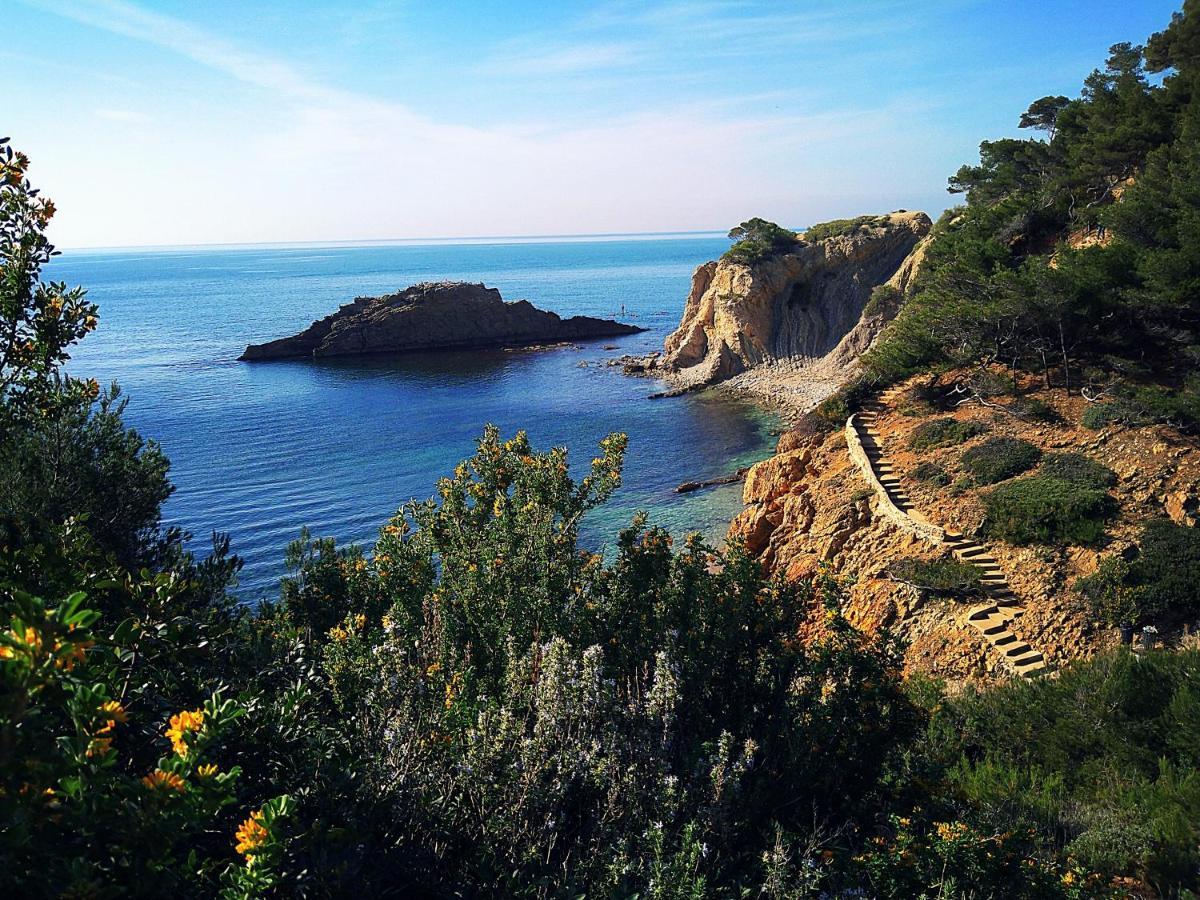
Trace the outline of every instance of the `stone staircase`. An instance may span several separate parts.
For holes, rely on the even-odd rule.
[[[884,453],[878,429],[879,418],[889,407],[899,390],[893,387],[866,404],[849,422],[872,470],[875,479],[884,491],[888,502],[920,527],[920,533],[950,549],[955,557],[978,568],[988,601],[970,608],[967,617],[968,623],[979,631],[983,638],[1003,656],[1006,663],[1020,676],[1029,677],[1044,671],[1046,664],[1042,654],[1012,632],[1012,623],[1025,612],[996,560],[982,544],[966,537],[960,532],[934,526],[917,511],[902,485],[899,474]]]

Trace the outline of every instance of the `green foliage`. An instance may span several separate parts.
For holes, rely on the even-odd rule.
[[[1194,614],[1200,607],[1200,597],[1197,593],[1197,586],[1200,582],[1200,531],[1176,524],[1167,519],[1153,519],[1143,526],[1139,541],[1139,552],[1131,566],[1130,579],[1147,607],[1157,610]]]
[[[1057,423],[1061,421],[1061,417],[1051,404],[1037,398],[1020,398],[1011,405],[1011,411],[1025,420],[1044,423]]]
[[[819,585],[830,608],[827,638],[807,650],[794,643],[811,588],[764,581],[758,565],[734,551],[718,574],[711,571],[712,551],[695,538],[676,554],[666,533],[638,521],[620,535],[612,563],[577,549],[573,535],[580,516],[615,487],[624,440],[610,438],[582,484],[570,482],[564,452],[534,453],[523,434],[505,442],[489,429],[475,456],[439,485],[440,504],[411,504],[383,529],[371,560],[327,550],[309,556],[304,568],[323,572],[338,557],[343,577],[318,581],[336,609],[357,609],[325,634],[323,658],[354,752],[364,760],[356,803],[388,821],[400,844],[372,862],[366,877],[383,884],[407,868],[419,848],[438,847],[421,877],[430,890],[465,884],[472,893],[520,893],[547,882],[587,894],[622,895],[649,890],[666,871],[689,886],[748,883],[765,848],[761,835],[809,828],[813,811],[840,821],[874,798],[916,716],[900,694],[897,647],[888,639],[867,641],[836,615],[836,586]],[[336,615],[313,621],[312,603],[276,611],[289,625],[315,634]],[[846,716],[865,707],[875,711],[850,730]],[[381,595],[392,602],[378,619],[371,604]],[[391,738],[380,748],[378,728],[385,724]],[[701,847],[722,847],[719,860]]]
[[[912,470],[912,477],[916,480],[939,487],[944,487],[950,485],[951,479],[942,466],[927,460],[919,464]]]
[[[726,260],[749,264],[786,252],[794,246],[797,239],[796,233],[783,228],[775,223],[756,217],[733,228],[727,236],[736,243],[721,257]]]
[[[1083,453],[1073,452],[1048,453],[1043,457],[1039,469],[1039,474],[1049,477],[1071,482],[1086,487],[1097,489],[1106,489],[1117,484],[1116,474],[1106,466]]]
[[[1143,877],[1161,896],[1176,896],[1181,887],[1195,891],[1200,852],[1200,793],[1196,770],[1200,732],[1200,694],[1194,687],[1200,672],[1200,653],[1192,651],[1135,655],[1121,651],[1063,667],[1056,679],[1017,681],[984,691],[972,690],[939,706],[930,729],[930,755],[946,760],[951,789],[984,813],[978,825],[1009,833],[1028,829],[1035,843],[1048,850],[1059,849],[1101,877],[1100,885],[1116,874]]]
[[[988,439],[964,452],[961,458],[962,468],[971,475],[977,484],[993,484],[1022,473],[1036,465],[1041,456],[1041,450],[1035,445],[1022,439],[1003,436]]]
[[[818,224],[811,226],[804,231],[803,237],[806,241],[815,242],[835,237],[850,236],[887,224],[890,216],[865,215],[850,219],[840,219]]]
[[[990,537],[1016,544],[1042,543],[1055,544],[1089,544],[1097,542],[1103,535],[1105,522],[1115,511],[1115,501],[1104,491],[1057,478],[1037,474],[1008,481],[982,495],[986,513],[985,531]]]
[[[1126,43],[1113,45],[1105,66],[1086,77],[1079,98],[1053,96],[1037,99],[1021,117],[1020,126],[1041,132],[1044,139],[1006,139],[981,143],[979,164],[963,166],[950,181],[950,191],[966,195],[966,206],[950,211],[939,222],[917,285],[899,315],[864,361],[867,375],[886,384],[929,367],[993,364],[1041,374],[1047,386],[1083,387],[1080,373],[1089,368],[1103,372],[1102,387],[1128,381],[1128,398],[1116,408],[1088,414],[1100,427],[1106,414],[1121,422],[1163,421],[1191,430],[1200,427],[1200,404],[1195,387],[1180,387],[1196,374],[1199,357],[1190,349],[1200,345],[1200,178],[1200,71],[1195,2],[1188,2],[1165,30],[1151,37],[1145,48]],[[1145,368],[1133,379],[1130,368]]]
[[[1088,429],[1099,430],[1123,422],[1124,416],[1121,409],[1116,403],[1105,402],[1103,403],[1091,404],[1085,408],[1081,418],[1081,424]]]
[[[962,597],[974,596],[982,593],[979,569],[972,564],[960,561],[950,556],[930,560],[912,557],[900,558],[891,563],[888,570],[892,578],[912,585],[925,592]]]
[[[1200,581],[1200,537],[1194,529],[1177,525],[1167,519],[1153,519],[1143,525],[1136,553],[1130,560],[1120,556],[1108,556],[1101,560],[1097,572],[1077,581],[1076,589],[1091,602],[1093,610],[1100,619],[1112,625],[1152,621],[1165,614],[1175,616],[1193,616],[1200,610],[1200,600],[1195,591]]]
[[[83,290],[41,280],[41,269],[56,252],[44,232],[56,209],[52,201],[41,196],[26,177],[29,161],[25,155],[13,150],[6,137],[0,140],[0,321],[5,326],[0,334],[0,398],[10,415],[28,417],[46,413],[53,402],[70,404],[96,397],[97,384],[68,378],[59,367],[69,358],[68,347],[95,328],[97,308],[86,301]]]
[[[903,294],[900,290],[889,284],[880,284],[873,289],[863,311],[863,315],[868,317],[894,314],[899,308],[903,300]]]
[[[1120,556],[1108,556],[1101,560],[1095,573],[1077,580],[1074,588],[1089,601],[1093,614],[1101,621],[1111,626],[1136,624],[1145,619],[1148,612],[1139,602],[1140,598],[1130,585],[1130,567],[1128,562]]]
[[[1182,387],[1170,388],[1154,385],[1124,385],[1105,401],[1091,404],[1084,410],[1080,421],[1086,428],[1099,429],[1114,425],[1143,426],[1160,423],[1168,424],[1183,429],[1194,429],[1200,422],[1200,381],[1197,376],[1190,376]]]
[[[980,424],[968,421],[959,421],[949,416],[924,422],[917,426],[909,436],[908,445],[910,449],[921,451],[957,445],[983,433],[986,429]]]

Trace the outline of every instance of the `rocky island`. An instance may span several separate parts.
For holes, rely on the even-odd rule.
[[[463,282],[430,282],[413,285],[397,293],[378,297],[359,297],[295,335],[247,347],[239,359],[249,361],[311,357],[328,357],[405,352],[503,348],[612,337],[637,333],[645,329],[615,321],[582,316],[564,319],[553,312],[541,310],[525,300],[506,302],[497,289]]]

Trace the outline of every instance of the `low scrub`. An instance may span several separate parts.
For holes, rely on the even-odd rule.
[[[1116,474],[1106,466],[1081,453],[1069,452],[1048,454],[1043,459],[1039,469],[1040,474],[1097,489],[1104,489],[1115,485],[1117,480]]]
[[[926,461],[921,463],[914,468],[911,474],[914,479],[920,482],[941,487],[951,484],[951,478],[942,467],[935,463]]]
[[[985,530],[989,536],[1013,544],[1047,543],[1052,544],[1092,544],[1102,537],[1106,521],[1115,511],[1115,503],[1106,492],[1061,479],[1043,475],[1031,475],[1007,482],[982,495],[987,515]]]
[[[985,426],[974,422],[959,421],[951,417],[944,417],[925,422],[915,428],[909,437],[908,446],[914,450],[926,450],[961,444],[968,440],[985,432]]]
[[[1200,611],[1200,599],[1197,595],[1197,587],[1200,583],[1200,530],[1177,525],[1168,519],[1155,519],[1143,525],[1136,554],[1130,561],[1117,555],[1102,560],[1096,573],[1078,581],[1076,587],[1091,603],[1094,611],[1100,619],[1114,625],[1124,622],[1138,623],[1152,620],[1160,616],[1191,616]]]
[[[905,558],[894,561],[889,568],[889,573],[894,579],[914,586],[923,591],[936,594],[958,596],[972,596],[982,593],[979,570],[973,565],[958,560],[950,556],[935,559]]]
[[[1035,398],[1020,398],[1011,404],[1010,409],[1014,414],[1025,420],[1043,423],[1056,423],[1061,422],[1062,418],[1054,407],[1042,400]]]
[[[1013,477],[1027,471],[1036,465],[1041,456],[1041,450],[1030,442],[1013,437],[993,437],[964,452],[961,461],[963,469],[971,475],[978,484],[993,484]]]
[[[850,236],[887,224],[889,217],[885,215],[881,216],[866,215],[848,219],[839,219],[813,225],[806,229],[803,235],[805,240],[813,242],[841,236]]]

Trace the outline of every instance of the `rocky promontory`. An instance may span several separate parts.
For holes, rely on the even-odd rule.
[[[240,359],[248,361],[309,357],[330,357],[405,352],[503,348],[612,337],[637,333],[645,329],[609,320],[580,316],[564,319],[555,313],[536,308],[526,300],[506,302],[497,289],[463,282],[430,282],[413,285],[397,293],[378,297],[359,297],[295,335],[247,347]]]
[[[809,241],[802,232],[792,245],[752,263],[727,258],[703,264],[695,271],[680,326],[666,339],[662,356],[630,361],[629,371],[664,377],[678,392],[725,382],[733,389],[774,401],[798,413],[810,408],[839,386],[855,362],[894,315],[918,267],[932,223],[925,213],[904,211],[847,221],[844,231]],[[869,304],[875,287],[892,285],[892,302]]]

